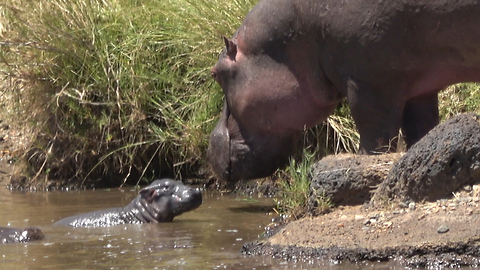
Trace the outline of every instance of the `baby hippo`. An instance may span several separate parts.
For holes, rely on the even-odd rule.
[[[37,240],[42,240],[44,237],[44,235],[40,229],[35,227],[20,228],[4,227],[0,227],[0,241],[2,244],[13,243],[23,243],[32,241]]]
[[[177,216],[185,212],[198,208],[202,203],[202,197],[200,189],[191,188],[185,185],[181,182],[170,179],[155,180],[148,186],[140,190],[139,194],[131,203],[124,207],[105,209],[69,217],[56,222],[55,225],[64,225],[76,227],[106,227],[125,224],[171,222]]]

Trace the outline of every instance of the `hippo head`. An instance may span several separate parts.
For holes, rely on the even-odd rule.
[[[38,227],[29,227],[22,229],[7,227],[0,227],[0,243],[6,244],[7,243],[23,243],[37,240],[41,240],[45,237],[43,233]]]
[[[323,75],[314,56],[306,57],[305,61],[295,62],[304,56],[302,51],[294,51],[281,44],[267,44],[261,47],[247,46],[247,42],[242,36],[243,32],[237,32],[235,39],[224,38],[225,47],[212,71],[212,76],[221,86],[225,95],[223,110],[219,122],[211,134],[207,155],[208,162],[214,173],[223,180],[232,181],[264,177],[270,175],[279,167],[285,164],[295,149],[299,138],[304,130],[324,120],[333,110],[339,99],[326,103],[328,91],[317,91],[319,85],[325,83],[321,81]],[[308,69],[312,66],[311,70],[304,72],[304,68]]]
[[[43,233],[39,228],[35,227],[28,227],[24,229],[20,235],[19,240],[19,242],[27,242],[35,240],[41,240],[44,238],[44,234]]]
[[[140,202],[143,206],[142,215],[148,222],[171,222],[173,218],[186,212],[198,208],[202,203],[202,197],[200,189],[196,188],[191,188],[185,185],[181,182],[170,179],[163,179],[152,182],[152,184],[144,188],[140,192]]]
[[[282,136],[275,136],[275,134],[264,134],[261,132],[251,132],[240,124],[231,113],[227,102],[225,101],[220,119],[217,125],[211,134],[210,139],[210,143],[207,154],[210,165],[219,178],[229,181],[235,181],[243,179],[249,179],[267,176],[272,173],[279,167],[286,163],[288,157],[293,151],[295,144],[296,133],[286,134]]]

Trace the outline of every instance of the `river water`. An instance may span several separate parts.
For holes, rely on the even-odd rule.
[[[243,243],[258,240],[265,227],[275,216],[272,210],[275,202],[271,199],[253,199],[210,192],[203,192],[204,204],[197,209],[178,217],[171,223],[132,225],[124,225],[107,228],[74,228],[51,225],[54,221],[72,215],[102,209],[127,205],[137,194],[135,190],[129,188],[86,191],[25,193],[21,192],[12,192],[2,187],[0,191],[0,226],[10,226],[14,227],[37,226],[45,233],[45,240],[22,244],[10,244],[0,245],[0,269],[320,269],[405,269],[393,263],[350,263],[336,264],[332,262],[299,263],[295,264],[260,256],[256,257],[245,257],[239,253]]]

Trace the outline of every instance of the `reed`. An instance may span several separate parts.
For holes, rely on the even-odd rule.
[[[282,215],[287,220],[296,220],[312,213],[317,214],[328,212],[333,206],[329,198],[321,194],[311,194],[310,187],[310,168],[316,159],[315,160],[316,153],[306,148],[303,152],[302,158],[298,161],[292,158],[290,160],[289,164],[285,170],[277,172],[279,184],[281,190],[279,196],[275,199],[276,205],[276,212]],[[315,205],[319,205],[313,209],[312,206],[312,200],[315,200]]]
[[[45,1],[7,0],[1,7],[1,70],[4,75],[3,91],[17,97],[17,118],[35,129],[36,138],[24,157],[27,174],[32,184],[41,180],[63,180],[85,183],[102,182],[106,185],[119,185],[131,179],[139,179],[149,174],[181,176],[195,174],[202,164],[209,133],[216,121],[222,102],[222,91],[211,81],[209,72],[222,48],[222,35],[230,35],[240,23],[242,18],[254,4],[254,1],[187,0],[173,1],[88,0],[74,1],[59,0]]]

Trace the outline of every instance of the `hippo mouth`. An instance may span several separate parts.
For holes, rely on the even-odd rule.
[[[253,150],[253,147],[242,142],[231,140],[229,149],[230,157],[225,160],[220,160],[214,161],[211,164],[213,172],[221,179],[231,182],[266,177],[274,173],[276,169],[286,164],[287,160],[287,156],[275,155],[256,155],[256,153],[265,153],[265,150]]]
[[[175,216],[177,216],[185,212],[193,210],[199,207],[202,203],[202,197],[201,190],[198,188],[193,189],[192,187],[192,189],[184,190],[179,194],[174,194],[172,195],[173,199],[172,207],[174,215]]]
[[[149,203],[145,200],[141,200],[145,210],[144,215],[148,220],[158,222],[171,222],[175,217],[180,215],[184,213],[195,209],[199,207],[202,203],[202,197],[201,190],[197,188],[191,188],[180,190],[177,188],[173,194],[164,197],[155,202]]]
[[[216,176],[223,180],[230,181],[230,182],[265,177],[271,175],[277,168],[286,164],[289,155],[293,152],[294,144],[292,141],[292,136],[284,137],[253,135],[242,131],[239,127],[238,123],[230,113],[227,104],[224,105],[221,117],[217,125],[210,135],[210,143],[207,152],[207,157],[209,165]]]
[[[230,180],[231,173],[232,163],[230,159],[231,153],[231,142],[230,133],[227,127],[227,122],[230,117],[230,113],[228,107],[225,102],[222,110],[221,117],[218,123],[215,128],[211,133],[209,146],[207,150],[207,159],[210,166],[214,173],[221,179]]]

